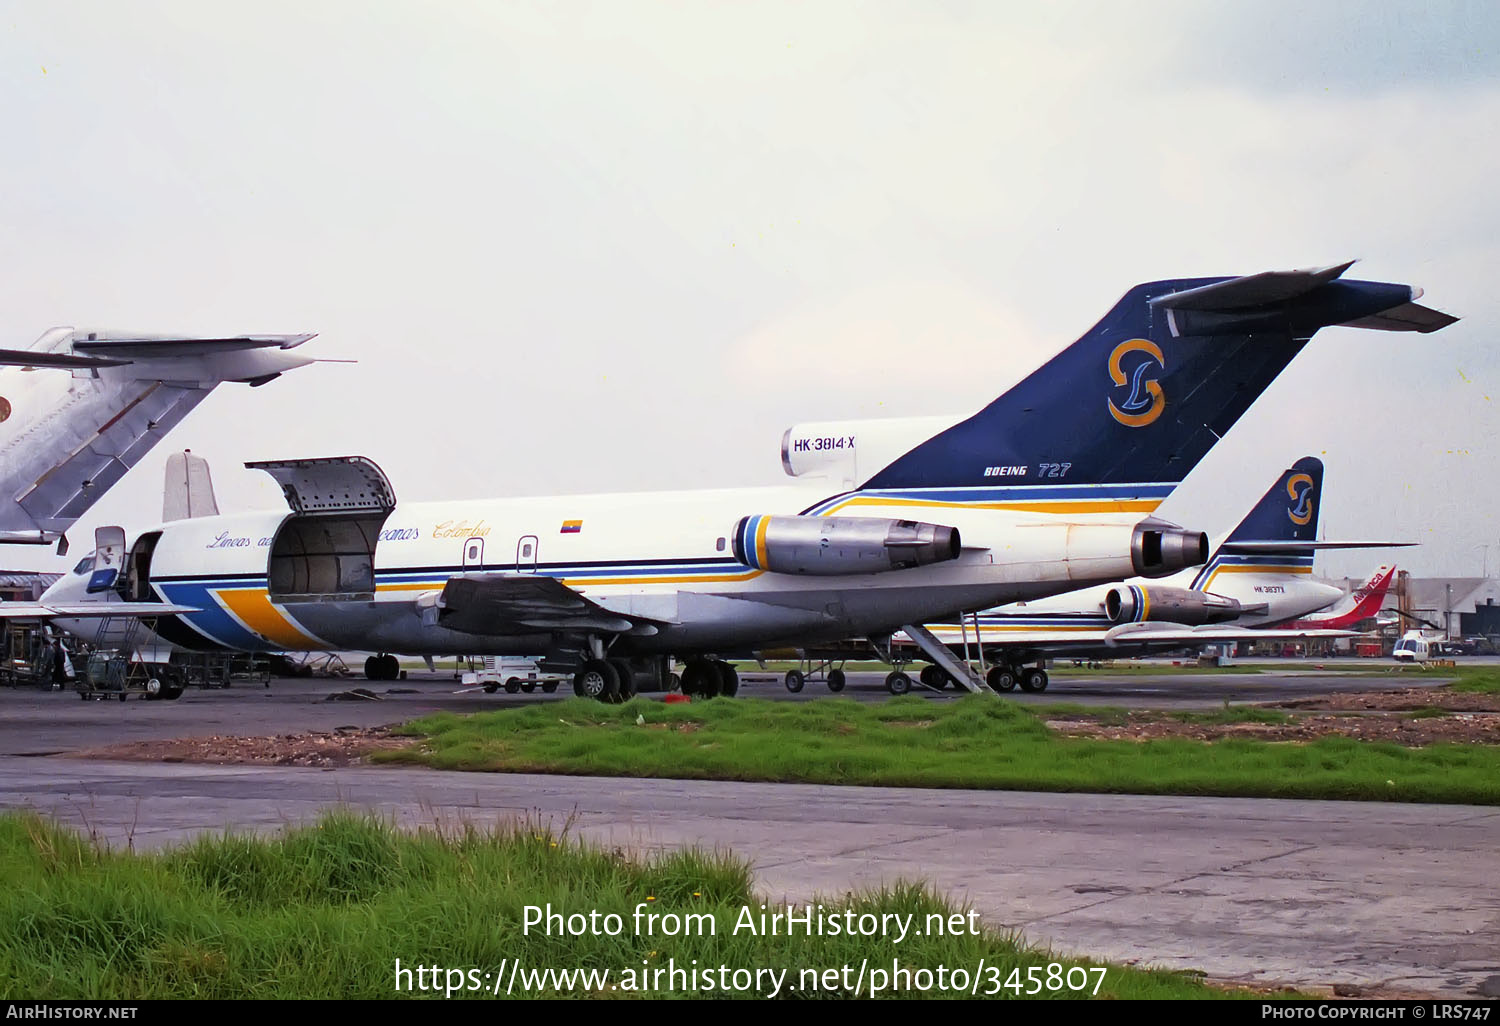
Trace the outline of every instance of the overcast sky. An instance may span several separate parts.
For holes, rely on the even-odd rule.
[[[1163,507],[1163,515],[1212,532],[1227,529],[1293,459],[1310,452],[1327,462],[1325,535],[1422,541],[1398,558],[1418,574],[1462,575],[1500,568],[1500,469],[1495,285],[1500,253],[1500,6],[1493,3],[754,3],[121,3],[0,2],[0,238],[6,249],[0,347],[24,346],[52,324],[151,331],[321,333],[306,351],[360,362],[304,368],[264,388],[221,387],[71,533],[84,551],[94,524],[159,520],[162,463],[184,445],[212,460],[222,510],[280,505],[279,491],[244,460],[361,453],[376,459],[407,500],[777,483],[781,430],[800,420],[974,410],[1082,333],[1133,283],[1166,277],[1247,273],[1360,259],[1350,276],[1421,284],[1427,303],[1465,319],[1435,336],[1324,330]],[[1387,553],[1320,556],[1322,573],[1359,575]],[[5,564],[56,567],[42,552],[10,547]]]

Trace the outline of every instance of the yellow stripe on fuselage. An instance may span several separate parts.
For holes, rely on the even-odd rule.
[[[747,570],[742,572],[722,574],[674,575],[670,576],[654,575],[599,577],[559,577],[558,581],[566,586],[580,589],[592,585],[634,585],[743,582],[751,580],[761,575],[763,570]],[[379,584],[375,590],[380,593],[388,593],[441,590],[445,582],[411,582]]]
[[[1307,575],[1312,574],[1312,567],[1306,566],[1274,566],[1252,565],[1234,565],[1232,566],[1221,566],[1215,569],[1201,587],[1201,591],[1209,591],[1214,580],[1221,573],[1226,573],[1278,575],[1284,574]]]
[[[985,635],[996,632],[1021,632],[1052,633],[1103,631],[1108,628],[1103,625],[1082,626],[1078,625],[1060,626],[1028,625],[982,625],[980,634]],[[953,626],[940,626],[928,625],[927,629],[940,637],[944,635],[963,635],[961,629]]]
[[[304,632],[270,602],[266,589],[217,589],[214,593],[221,604],[250,630],[269,641],[292,650],[314,650],[328,647],[325,643]]]

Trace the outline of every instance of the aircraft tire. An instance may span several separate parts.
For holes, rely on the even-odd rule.
[[[686,664],[682,677],[682,692],[693,697],[711,698],[718,696],[720,684],[719,672],[711,661],[701,659],[695,659]]]
[[[617,702],[619,682],[617,671],[608,661],[591,659],[585,662],[574,677],[574,690],[577,697],[591,698],[608,703]]]
[[[911,690],[912,682],[908,675],[900,671],[892,671],[885,679],[887,689],[893,695],[901,695],[906,694]]]
[[[719,676],[719,683],[718,694],[723,697],[734,697],[737,693],[739,686],[739,678],[736,668],[730,663],[723,661],[718,661],[714,664]]]
[[[792,693],[801,693],[805,684],[805,677],[800,670],[794,670],[787,671],[784,677],[784,683],[787,690]]]
[[[364,667],[364,675],[367,680],[373,681],[382,679],[383,666],[378,657],[371,655],[365,660]]]
[[[184,689],[181,684],[169,684],[164,687],[162,694],[162,699],[170,701],[174,701],[178,699],[182,696]]]
[[[936,690],[941,690],[947,687],[949,683],[948,675],[939,667],[934,664],[928,664],[921,669],[918,676],[920,683]]]
[[[1009,667],[1001,666],[995,666],[990,669],[986,676],[986,683],[993,689],[1000,692],[1010,692],[1016,687],[1016,677]]]
[[[1048,682],[1047,674],[1042,669],[1032,668],[1023,671],[1019,678],[1020,687],[1024,691],[1031,693],[1039,693],[1046,690]]]
[[[635,695],[634,673],[628,660],[621,658],[608,660],[615,667],[619,680],[618,694],[621,702],[627,701]]]
[[[846,676],[844,671],[840,669],[829,670],[826,676],[826,681],[828,688],[831,692],[837,693],[842,691],[846,684]]]
[[[394,681],[399,679],[400,675],[400,665],[398,659],[392,655],[384,655],[382,659],[383,671],[385,675],[383,679],[389,681]]]

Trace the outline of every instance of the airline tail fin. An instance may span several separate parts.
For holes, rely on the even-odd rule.
[[[1341,603],[1338,609],[1330,613],[1316,614],[1305,617],[1303,622],[1329,628],[1347,628],[1376,615],[1382,607],[1390,587],[1395,578],[1396,570],[1395,566],[1380,566],[1363,585],[1352,591],[1347,605]]]
[[[1421,290],[1401,284],[1340,280],[1349,263],[1328,267],[1227,278],[1203,278],[1160,281],[1136,286],[1088,333],[975,415],[927,439],[875,473],[861,487],[861,491],[948,490],[954,500],[991,498],[997,490],[1028,492],[1039,498],[1076,496],[1085,488],[1090,499],[1162,499],[1231,427],[1321,327],[1339,325],[1396,330],[1436,331],[1454,319],[1413,304]]]
[[[0,540],[46,543],[58,537],[222,382],[243,382],[255,387],[316,360],[294,351],[314,335],[162,336],[77,331],[54,327],[25,350],[0,350],[0,408],[6,413],[0,435]],[[42,402],[34,392],[14,392],[11,385],[22,372],[5,369],[16,367],[70,371],[73,379],[64,393]]]
[[[1283,471],[1276,481],[1229,535],[1221,548],[1236,547],[1235,543],[1276,543],[1312,542],[1316,539],[1322,495],[1324,468],[1322,461],[1311,455],[1297,460],[1291,467]],[[1312,556],[1310,550],[1306,557],[1310,564]]]

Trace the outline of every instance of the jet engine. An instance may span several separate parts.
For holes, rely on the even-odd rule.
[[[1105,596],[1105,614],[1115,624],[1139,622],[1168,622],[1191,626],[1221,623],[1236,620],[1242,613],[1241,604],[1236,600],[1208,593],[1179,588],[1121,585],[1111,589]]]
[[[1186,568],[1208,562],[1209,544],[1206,533],[1188,530],[1150,516],[1136,525],[1131,537],[1131,556],[1136,575],[1153,578],[1167,576]]]
[[[751,515],[740,519],[732,535],[734,557],[746,566],[778,573],[826,576],[861,574],[916,567],[956,559],[962,548],[958,529],[907,520],[861,517],[824,517],[793,515]]]

